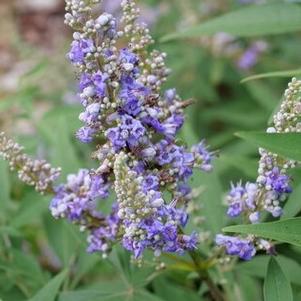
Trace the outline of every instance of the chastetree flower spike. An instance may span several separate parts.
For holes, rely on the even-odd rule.
[[[276,218],[280,217],[283,211],[282,205],[292,191],[291,182],[291,178],[288,174],[289,169],[296,167],[297,162],[293,160],[289,160],[261,148],[260,147],[259,152],[260,156],[258,172],[258,176],[256,182],[243,184],[240,182],[232,187],[226,199],[228,206],[227,215],[231,218],[242,216],[250,223],[258,223],[263,212],[267,212]],[[280,133],[301,132],[301,124],[300,120],[301,112],[301,81],[293,78],[285,92],[284,97],[278,112],[273,116],[273,124],[267,129],[267,133]],[[251,236],[244,238],[219,235],[216,238],[217,245],[225,247],[226,251],[229,255],[236,255],[243,259],[248,260],[252,258],[255,254],[257,249],[262,249],[270,253],[274,252],[273,245],[269,242],[265,240]]]
[[[188,220],[187,206],[193,195],[188,184],[194,168],[207,172],[211,170],[213,155],[203,141],[189,149],[177,142],[176,136],[184,123],[184,109],[191,103],[181,100],[174,88],[162,92],[162,85],[171,71],[165,66],[166,54],[149,48],[153,41],[146,26],[138,22],[139,11],[134,0],[124,0],[120,2],[122,17],[118,18],[106,12],[99,13],[98,9],[102,7],[100,0],[66,0],[66,11],[65,22],[74,30],[73,41],[67,57],[75,67],[79,78],[79,93],[83,111],[78,117],[84,124],[75,135],[82,143],[90,143],[96,140],[100,142],[92,157],[100,162],[98,167],[92,170],[82,169],[77,174],[68,176],[67,183],[55,187],[56,194],[51,203],[50,210],[55,218],[65,218],[80,225],[82,230],[88,230],[88,252],[100,252],[106,257],[115,243],[121,243],[124,248],[132,252],[135,258],[140,258],[146,249],[152,250],[155,256],[159,256],[162,252],[173,252],[182,254],[187,250],[194,250],[198,242],[198,234],[194,232],[187,236],[182,231]],[[108,197],[115,199],[109,214],[100,211],[98,203],[105,202]]]

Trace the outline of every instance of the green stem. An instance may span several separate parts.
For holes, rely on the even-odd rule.
[[[200,265],[200,261],[201,257],[200,254],[195,251],[190,251],[189,254],[195,264],[196,270],[201,280],[205,282],[207,284],[211,296],[214,301],[226,301],[226,299],[220,290],[211,278],[207,270],[202,269],[202,267]]]

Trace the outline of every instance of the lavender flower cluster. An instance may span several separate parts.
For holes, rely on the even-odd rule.
[[[250,183],[233,185],[226,199],[228,206],[227,215],[231,218],[242,216],[247,219],[249,223],[259,223],[262,212],[266,211],[276,218],[280,217],[283,212],[282,205],[292,191],[291,183],[291,179],[288,174],[288,170],[295,167],[298,162],[285,159],[264,149],[259,149],[260,158],[257,179],[255,183]],[[301,114],[301,81],[294,78],[289,84],[288,88],[285,92],[283,101],[278,112],[274,116],[273,125],[267,129],[267,133],[277,133],[300,132],[301,128],[300,116]],[[236,255],[245,260],[251,259],[256,254],[256,249],[264,249],[269,253],[274,250],[270,242],[250,236],[244,239],[222,235],[218,235],[216,239],[217,245],[226,247],[226,252],[230,255]]]
[[[75,135],[82,143],[90,143],[97,140],[100,144],[92,156],[100,162],[99,167],[92,170],[81,169],[77,174],[68,176],[67,183],[55,187],[56,194],[49,207],[55,218],[65,218],[78,224],[89,232],[88,241],[88,251],[93,252],[99,251],[106,255],[115,243],[119,242],[137,258],[141,257],[144,250],[151,249],[157,257],[162,252],[176,252],[181,254],[186,250],[195,249],[198,242],[198,233],[185,235],[182,231],[188,220],[186,208],[192,196],[188,182],[195,168],[205,171],[211,171],[213,156],[203,141],[188,150],[177,142],[176,137],[184,122],[183,110],[192,102],[181,100],[174,88],[161,93],[161,87],[170,72],[166,67],[164,61],[167,54],[154,50],[148,53],[147,48],[153,41],[146,26],[137,22],[139,11],[133,0],[121,0],[122,17],[118,19],[106,12],[98,14],[93,4],[100,4],[101,0],[66,0],[66,13],[65,23],[74,28],[73,40],[68,57],[72,64],[76,67],[79,79],[79,94],[84,111],[78,117],[84,124]],[[99,210],[99,203],[110,196],[117,197],[108,216]],[[118,47],[121,43],[127,43],[125,48]]]

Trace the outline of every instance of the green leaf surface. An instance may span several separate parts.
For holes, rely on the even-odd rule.
[[[160,298],[150,293],[145,290],[140,290],[136,291],[130,290],[122,292],[108,293],[103,292],[98,290],[84,290],[80,291],[63,292],[60,296],[59,301],[163,301]]]
[[[253,76],[249,76],[241,80],[241,83],[245,83],[250,81],[260,79],[274,77],[288,77],[290,78],[296,76],[301,75],[301,69],[293,69],[295,70],[291,70],[277,71],[264,73],[252,75]]]
[[[224,225],[224,208],[222,205],[222,187],[219,175],[215,167],[212,172],[208,173],[197,171],[195,175],[192,180],[192,186],[196,188],[204,188],[204,190],[201,194],[199,198],[200,202],[203,206],[202,211],[206,219],[205,223],[209,230],[214,234],[218,233]]]
[[[283,208],[283,214],[280,219],[284,219],[293,217],[297,215],[301,210],[301,185],[299,185],[293,189],[293,191],[289,197]],[[294,178],[296,182],[297,180],[298,181],[299,180]],[[297,183],[301,183],[299,182],[297,182]]]
[[[55,119],[51,119],[44,122],[39,125],[39,128],[41,132],[47,139],[52,148],[51,157],[53,164],[62,168],[62,177],[65,178],[67,174],[76,172],[81,166],[81,164],[70,137],[70,132],[67,121],[64,117],[60,115]],[[52,129],[56,129],[55,131]]]
[[[70,291],[61,293],[59,297],[59,301],[100,301],[113,300],[113,294],[111,294],[105,293],[95,289],[96,290],[86,290]],[[110,298],[111,295],[111,300]]]
[[[268,264],[271,256],[265,255],[261,255],[257,256],[250,261],[242,262],[236,265],[235,269],[238,273],[239,276],[245,274],[254,277],[261,278],[265,278],[267,271]],[[293,259],[286,257],[282,255],[277,255],[277,259],[282,268],[285,275],[292,283],[301,286],[301,268],[300,264]]]
[[[54,218],[48,214],[44,218],[44,226],[49,243],[53,250],[61,261],[64,266],[68,266],[74,257],[80,252],[81,248],[86,246],[75,225],[73,225],[63,220],[54,220]]]
[[[235,135],[244,139],[248,142],[252,144],[266,149],[272,152],[280,155],[286,158],[292,159],[294,160],[301,161],[301,133],[274,133],[252,132],[240,132]]]
[[[264,284],[264,301],[293,301],[293,297],[292,290],[290,284],[282,270],[280,266],[275,258],[271,257],[270,261],[268,265],[267,273],[266,278]]]
[[[227,13],[195,26],[187,28],[180,32],[169,34],[162,38],[163,42],[180,38],[195,37],[203,35],[212,35],[219,32],[225,32],[240,37],[262,36],[266,35],[279,34],[298,31],[301,29],[301,7],[295,4],[283,3],[274,3],[276,4],[256,5],[246,7]]]
[[[13,227],[18,228],[19,228],[27,224],[32,224],[36,219],[40,217],[42,213],[46,211],[49,205],[49,197],[47,196],[42,197],[44,196],[37,195],[35,191],[33,191],[24,197],[21,205],[17,213],[12,219],[9,224]]]
[[[265,223],[244,225],[238,225],[226,227],[222,230],[225,232],[230,232],[247,234],[251,234],[262,237],[278,241],[287,243],[298,246],[301,246],[301,218],[289,218],[291,219],[286,219],[278,221]]]
[[[200,296],[195,292],[187,288],[174,284],[170,281],[169,281],[162,277],[158,277],[153,283],[153,285],[156,295],[167,301],[171,300],[176,301],[181,301],[187,299],[190,301],[200,301],[202,300]]]
[[[67,270],[64,270],[59,274],[49,281],[42,289],[38,291],[36,295],[32,297],[29,301],[54,301],[56,297],[58,294],[60,288],[67,275]]]

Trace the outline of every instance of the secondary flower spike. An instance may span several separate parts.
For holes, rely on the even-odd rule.
[[[43,194],[46,193],[53,193],[53,185],[55,181],[59,177],[60,173],[60,168],[53,168],[49,163],[44,160],[35,160],[31,159],[28,155],[23,152],[23,147],[11,139],[7,138],[3,132],[0,135],[0,154],[3,158],[9,162],[9,166],[11,170],[17,170],[19,178],[22,181],[27,185],[34,186],[37,191]]]
[[[90,143],[96,140],[102,142],[92,156],[99,161],[99,166],[92,170],[81,169],[76,175],[69,175],[66,184],[62,184],[55,188],[56,195],[49,206],[54,217],[69,219],[88,231],[88,251],[93,252],[100,251],[106,256],[115,243],[120,243],[136,257],[140,258],[146,249],[152,250],[157,257],[163,252],[181,253],[196,248],[198,241],[198,233],[186,235],[181,231],[188,222],[187,205],[192,196],[190,188],[187,183],[193,173],[193,169],[211,171],[213,156],[203,141],[189,149],[178,143],[176,137],[184,122],[184,109],[188,104],[180,99],[175,89],[162,91],[162,85],[171,71],[165,66],[166,54],[156,50],[148,51],[148,47],[153,41],[146,26],[138,22],[139,12],[134,0],[121,0],[122,17],[118,19],[107,12],[99,13],[98,8],[102,1],[88,1],[67,0],[65,23],[74,28],[73,41],[67,57],[76,68],[79,80],[79,93],[83,110],[79,117],[84,126],[78,130],[76,136],[82,143]],[[116,199],[109,215],[99,211],[98,202],[106,202],[109,195]]]
[[[259,223],[261,215],[264,211],[269,213],[275,218],[281,217],[283,211],[282,206],[292,191],[291,182],[291,178],[288,174],[288,170],[296,166],[297,162],[293,160],[289,160],[261,148],[259,150],[260,157],[257,180],[253,183],[247,183],[243,185],[240,181],[237,185],[233,185],[226,199],[228,206],[227,215],[231,218],[242,216],[246,218],[249,223]],[[283,100],[279,110],[274,116],[272,125],[267,129],[267,133],[284,133],[301,132],[301,126],[300,118],[301,114],[301,81],[293,78],[285,92]],[[245,239],[217,235],[216,242],[219,246],[224,246],[228,255],[237,255],[243,259],[249,259],[255,255],[255,251],[249,252],[246,256],[244,251],[238,249],[240,248],[245,249],[245,246],[255,245],[259,249],[264,249],[269,253],[272,249],[272,245],[268,242],[261,239],[252,237],[246,239],[250,242],[247,245]],[[234,245],[236,252],[233,251]]]

